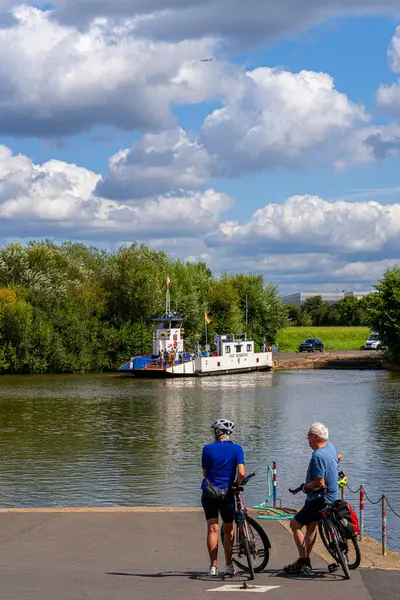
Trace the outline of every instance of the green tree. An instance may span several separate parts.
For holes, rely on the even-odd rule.
[[[29,304],[23,301],[17,301],[11,302],[2,300],[0,303],[0,362],[3,372],[24,372],[28,371],[27,367],[29,352],[29,339],[32,328],[33,307]]]
[[[322,296],[318,295],[313,297],[307,298],[301,306],[301,316],[305,313],[311,317],[314,325],[319,321],[323,310]]]
[[[390,357],[395,363],[400,364],[400,267],[387,270],[383,278],[375,287],[377,292],[370,295],[367,310],[371,329],[379,333],[380,338],[385,346]]]
[[[112,251],[70,242],[58,245],[51,241],[31,241],[28,245],[12,244],[0,249],[0,372],[21,373],[90,371],[112,370],[138,352],[151,353],[154,328],[152,318],[164,313],[167,275],[171,278],[171,309],[184,315],[185,341],[190,349],[199,341],[204,343],[205,333],[204,312],[209,312],[212,318],[208,339],[211,341],[216,332],[251,335],[254,328],[255,339],[261,342],[265,336],[272,343],[278,330],[287,323],[287,310],[273,285],[265,285],[260,274],[214,276],[204,263],[192,263],[170,258],[163,252],[153,250],[144,245],[135,244]]]
[[[296,305],[292,304],[288,305],[287,304],[288,318],[288,326],[297,326],[300,324],[301,320],[301,315],[300,310]]]
[[[340,300],[336,303],[336,308],[338,315],[338,324],[345,326],[358,326],[363,324],[363,306],[362,302],[358,298],[349,296],[344,298]]]

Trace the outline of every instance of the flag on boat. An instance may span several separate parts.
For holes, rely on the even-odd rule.
[[[212,321],[212,320],[207,313],[208,312],[204,312],[204,316],[206,324],[209,325]]]
[[[167,280],[167,285],[170,286],[171,285],[171,281],[168,275]]]

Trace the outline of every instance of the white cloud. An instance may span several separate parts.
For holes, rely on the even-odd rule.
[[[249,3],[238,0],[112,0],[57,0],[55,4],[55,18],[80,25],[98,16],[109,16],[114,18],[141,17],[138,27],[142,34],[158,39],[177,40],[210,36],[251,45],[267,42],[304,29],[333,17],[353,15],[382,14],[400,14],[400,9],[398,0],[314,0],[303,0],[299,11],[299,0],[281,0],[277,2],[262,0],[253,0]]]
[[[386,252],[386,257],[395,253],[400,254],[400,204],[383,205],[376,202],[346,202],[342,201],[328,202],[316,196],[293,196],[281,204],[269,204],[255,212],[249,222],[243,224],[236,222],[226,222],[221,224],[218,232],[208,236],[207,241],[210,246],[232,248],[248,255],[256,255],[272,253],[322,253],[333,252],[338,256],[372,257]]]
[[[116,244],[124,242],[145,241],[153,247],[188,260],[205,260],[213,270],[264,272],[266,280],[286,286],[313,287],[319,285],[344,287],[356,284],[367,288],[382,275],[385,269],[398,261],[400,254],[400,203],[385,205],[374,202],[328,202],[316,196],[299,196],[290,198],[281,204],[269,204],[254,213],[247,223],[221,221],[222,214],[232,207],[232,198],[211,189],[201,192],[187,192],[176,195],[154,195],[138,201],[118,201],[98,197],[95,192],[101,176],[77,165],[52,160],[42,165],[34,165],[27,156],[13,154],[8,148],[0,145],[0,235],[3,240],[45,237],[91,241],[100,244]]]
[[[206,150],[198,142],[189,140],[188,135],[180,128],[156,134],[146,134],[128,150],[122,150],[110,158],[107,178],[99,184],[97,191],[99,195],[115,199],[129,199],[146,197],[157,194],[163,194],[181,189],[190,190],[197,189],[204,185],[209,177],[210,169],[210,158]]]
[[[398,26],[395,34],[392,39],[388,49],[388,53],[390,61],[392,71],[396,73],[400,73],[400,26]]]
[[[400,150],[400,126],[395,123],[390,123],[387,125],[373,125],[351,132],[346,139],[343,149],[343,156],[335,161],[334,166],[339,172],[354,166],[376,162],[399,154]]]
[[[49,14],[25,5],[15,9],[16,24],[0,29],[0,133],[11,135],[53,137],[72,134],[89,129],[94,125],[110,125],[126,130],[159,128],[172,125],[171,106],[172,101],[198,102],[207,98],[207,94],[218,95],[220,68],[217,62],[207,69],[208,63],[201,63],[201,57],[212,55],[214,41],[207,39],[172,44],[140,39],[137,34],[135,21],[128,21],[114,28],[104,20],[93,22],[87,31],[81,33],[76,28],[59,25],[50,19]],[[208,72],[208,86],[202,90],[202,80]]]
[[[98,187],[98,194],[117,199],[137,198],[184,189],[198,189],[206,183],[207,179],[217,176],[237,176],[246,172],[269,170],[277,167],[296,168],[334,159],[341,150],[347,150],[349,135],[356,130],[358,121],[365,121],[367,117],[363,108],[352,103],[346,96],[335,89],[333,79],[326,74],[304,71],[296,74],[267,68],[260,68],[244,73],[237,68],[229,81],[225,79],[224,107],[213,112],[206,118],[199,140],[190,140],[181,127],[161,133],[144,135],[130,150],[122,150],[109,160],[108,174]]]
[[[210,189],[200,193],[188,192],[178,196],[155,196],[147,198],[145,203],[119,203],[112,200],[95,197],[94,192],[101,176],[86,169],[60,161],[51,161],[41,165],[34,165],[25,155],[14,156],[8,148],[0,145],[0,232],[3,238],[12,236],[29,237],[51,236],[110,241],[148,239],[155,236],[166,238],[177,237],[194,237],[203,235],[217,227],[221,213],[232,207],[232,200],[226,195]]]
[[[296,167],[309,164],[310,158],[334,157],[343,145],[350,131],[356,127],[358,121],[367,119],[364,108],[351,102],[346,95],[338,92],[335,88],[333,79],[327,74],[308,71],[294,73],[266,68],[259,68],[249,72],[240,79],[240,84],[227,105],[215,111],[206,118],[203,130],[204,145],[211,154],[215,154],[219,160],[218,167],[224,175],[239,174],[243,172],[270,169],[276,167]]]
[[[375,281],[382,277],[383,273],[389,268],[391,268],[395,265],[400,266],[400,258],[394,259],[385,259],[380,261],[362,262],[360,261],[347,263],[344,267],[336,268],[333,273],[334,276],[343,279],[347,279],[351,281],[355,280],[360,281],[364,280]]]
[[[378,90],[376,96],[378,106],[393,117],[398,118],[400,117],[400,80],[399,82],[389,85],[382,85]],[[395,73],[400,73],[400,26],[396,28],[396,32],[390,43],[388,50],[388,55],[391,69]]]
[[[237,69],[229,81],[225,80],[224,107],[214,111],[206,118],[199,140],[190,140],[185,132],[180,128],[157,134],[146,135],[129,150],[123,150],[110,159],[107,178],[99,184],[98,191],[101,195],[117,199],[137,198],[152,194],[184,189],[196,189],[204,185],[208,178],[223,176],[235,177],[244,173],[273,169],[277,167],[292,168],[305,167],[333,160],[344,152],[361,153],[360,147],[349,147],[349,138],[357,135],[358,122],[368,120],[364,108],[353,103],[346,96],[335,89],[333,80],[328,74],[305,71],[294,73],[266,68],[259,68],[245,73]],[[370,135],[372,145],[374,131]]]
[[[262,67],[246,73],[237,68],[229,81],[225,80],[225,106],[211,113],[206,119],[199,139],[190,139],[187,133],[180,127],[158,133],[146,134],[129,149],[121,150],[109,159],[108,174],[98,185],[97,193],[102,196],[118,200],[136,199],[175,191],[199,189],[211,178],[217,176],[235,176],[248,172],[272,169],[276,167],[295,168],[333,159],[341,151],[350,151],[350,158],[356,162],[366,161],[367,147],[361,149],[362,143],[371,143],[368,152],[378,154],[378,148],[372,148],[373,137],[377,133],[372,127],[367,141],[356,138],[358,145],[349,146],[349,136],[357,134],[357,122],[367,120],[364,108],[351,103],[347,96],[336,91],[332,78],[325,74],[305,71],[296,74]],[[356,152],[361,156],[354,159]]]

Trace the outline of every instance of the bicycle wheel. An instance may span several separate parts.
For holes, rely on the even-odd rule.
[[[347,544],[347,549],[344,550],[343,553],[347,562],[349,570],[355,570],[360,566],[361,560],[361,553],[357,538],[355,536],[350,539],[346,540]]]
[[[357,538],[355,536],[349,540],[345,539],[342,540],[343,544],[343,548],[342,552],[350,570],[355,570],[360,566],[361,560],[361,553]],[[322,541],[325,547],[334,559],[337,560],[337,556],[335,554],[335,548],[331,545],[330,547],[330,540],[328,532],[325,529],[326,526],[322,520],[318,523],[319,533]]]
[[[332,557],[336,560],[336,556],[332,553],[330,538],[329,533],[327,530],[327,527],[324,519],[323,519],[318,522],[318,528],[321,539],[326,549]]]
[[[269,550],[271,546],[268,536],[262,526],[255,520],[248,516],[247,519],[248,531],[249,547],[255,572],[261,572],[267,565],[269,561]]]
[[[248,569],[245,570],[249,572],[249,579],[253,580],[255,576],[254,571],[252,560],[252,556],[250,551],[248,535],[246,523],[239,527],[239,534],[240,538],[239,543],[243,550],[246,556],[248,565]]]
[[[265,531],[261,525],[251,517],[247,516],[247,526],[249,534],[248,539],[250,553],[252,557],[252,562],[255,573],[261,572],[269,562],[269,550],[271,546],[269,539]],[[244,571],[248,571],[248,567],[245,563],[240,561],[243,554],[243,547],[241,550],[239,543],[239,528],[237,528],[237,533],[233,549],[233,561],[237,567]],[[224,541],[223,526],[221,529],[221,540]]]
[[[340,544],[337,536],[333,537],[333,542],[338,561],[343,570],[345,577],[345,579],[350,579],[350,573],[348,564],[346,559],[340,547]]]

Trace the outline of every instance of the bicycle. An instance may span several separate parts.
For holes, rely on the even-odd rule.
[[[356,535],[348,539],[337,522],[337,518],[331,504],[321,510],[322,519],[318,524],[319,533],[322,541],[325,547],[334,559],[338,561],[347,575],[346,571],[355,570],[360,566],[361,560],[361,552]],[[336,544],[332,536],[331,530],[326,525],[327,521],[333,522],[337,534],[336,539],[339,546],[339,551],[337,551]],[[343,567],[340,556],[341,555],[345,563],[345,567]],[[319,493],[326,494],[326,488]],[[349,572],[346,578],[351,578]],[[331,567],[331,571],[336,569]]]
[[[243,571],[249,573],[249,579],[254,580],[255,574],[262,571],[268,563],[269,559],[269,550],[271,547],[269,539],[266,533],[260,524],[248,515],[241,493],[244,487],[251,478],[255,476],[255,472],[244,478],[240,486],[234,486],[231,488],[235,496],[236,505],[235,516],[235,522],[236,526],[234,534],[233,549],[233,563]],[[221,530],[221,539],[223,543],[224,538],[223,527]],[[245,556],[248,564],[241,562]]]
[[[330,573],[337,571],[338,563],[343,571],[346,579],[350,579],[350,570],[354,570],[359,567],[361,560],[361,554],[356,535],[349,539],[346,538],[337,520],[332,504],[326,504],[320,511],[321,518],[318,524],[318,528],[321,539],[325,547],[329,553],[336,562],[327,566]],[[324,495],[328,491],[326,486],[322,486],[313,489],[313,492]],[[302,490],[303,486],[301,486],[295,490],[289,490],[293,493],[297,493]],[[351,562],[350,558],[352,548],[354,548],[355,556]]]

